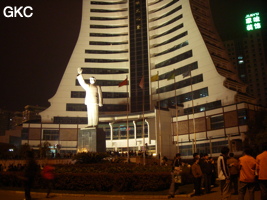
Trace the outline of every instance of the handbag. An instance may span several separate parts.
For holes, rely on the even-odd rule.
[[[182,181],[181,175],[174,175],[174,182],[176,183],[180,183],[181,185]]]
[[[182,183],[182,179],[180,174],[181,170],[181,168],[179,167],[174,167],[173,173],[174,175],[174,182],[177,183]]]

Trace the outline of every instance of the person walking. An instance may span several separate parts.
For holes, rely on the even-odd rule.
[[[238,186],[239,170],[239,166],[238,161],[235,157],[234,159],[234,154],[232,153],[229,154],[229,159],[227,160],[227,164],[229,168],[230,176],[230,180],[231,188],[233,185],[234,191],[233,195],[238,195]]]
[[[180,180],[181,182],[181,177],[180,175],[182,163],[181,158],[181,154],[179,153],[177,153],[173,161],[172,166],[172,171],[171,173],[172,181],[170,186],[168,198],[174,198],[176,193],[178,191],[179,185],[179,181],[181,184]]]
[[[229,148],[227,147],[223,147],[221,150],[221,155],[218,157],[217,162],[218,179],[220,180],[221,190],[222,200],[227,200],[231,199],[231,195],[230,180],[230,176],[227,164],[227,159],[229,152]]]
[[[52,189],[54,185],[54,180],[55,176],[54,173],[55,167],[51,166],[53,165],[46,164],[42,171],[42,176],[45,181],[45,185],[47,189],[47,193],[46,198],[50,198],[50,194]]]
[[[194,186],[195,194],[193,195],[198,196],[202,195],[201,194],[201,181],[203,173],[202,174],[201,168],[199,164],[199,160],[200,160],[199,158],[195,158],[195,161],[192,166],[192,171]]]
[[[249,200],[254,200],[255,182],[256,161],[251,155],[252,155],[252,151],[250,148],[246,148],[244,151],[244,153],[245,155],[239,158],[240,172],[238,196],[238,200],[244,200],[246,190],[248,190],[249,196]]]
[[[32,188],[35,177],[39,170],[40,169],[36,162],[34,158],[34,154],[33,151],[27,151],[26,154],[27,159],[25,168],[24,169],[24,179],[23,177],[24,182],[25,200],[31,200],[31,188]]]
[[[263,146],[263,152],[256,157],[256,166],[258,178],[258,182],[260,187],[261,193],[261,200],[266,200],[267,198],[267,143],[264,143]]]

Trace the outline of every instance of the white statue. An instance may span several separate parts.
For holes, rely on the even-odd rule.
[[[85,101],[85,105],[87,105],[88,125],[94,127],[98,125],[99,114],[98,113],[98,106],[103,106],[102,99],[102,94],[101,87],[97,85],[95,85],[96,80],[95,77],[91,77],[89,78],[90,82],[90,84],[85,83],[85,82],[82,75],[82,69],[80,68],[77,69],[78,73],[77,78],[80,84],[86,92]]]

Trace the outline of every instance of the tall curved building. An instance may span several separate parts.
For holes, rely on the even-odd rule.
[[[145,149],[149,152],[169,156],[173,156],[175,152],[180,151],[186,156],[198,149],[199,144],[207,145],[210,153],[211,141],[229,144],[227,121],[225,114],[229,112],[229,116],[238,121],[228,127],[235,130],[230,133],[231,139],[242,140],[242,133],[246,131],[241,128],[238,119],[243,117],[240,110],[250,109],[248,105],[255,103],[255,99],[246,94],[246,85],[239,79],[235,68],[231,62],[220,38],[214,27],[208,0],[83,0],[81,27],[79,37],[56,93],[49,101],[52,105],[41,114],[43,124],[34,128],[40,128],[43,135],[51,130],[58,130],[57,143],[62,144],[62,150],[74,149],[77,142],[77,129],[86,125],[86,107],[84,103],[85,93],[76,80],[77,68],[82,67],[84,78],[88,80],[90,76],[96,77],[97,83],[102,89],[104,106],[100,108],[100,122],[99,126],[105,130],[107,150],[125,151],[127,150],[136,151]],[[127,78],[129,85],[118,86]]]

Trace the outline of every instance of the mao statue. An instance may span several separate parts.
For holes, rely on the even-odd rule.
[[[102,94],[101,87],[95,84],[96,80],[95,77],[90,77],[89,80],[90,83],[89,84],[85,83],[85,82],[82,75],[82,69],[80,68],[77,69],[78,72],[77,79],[79,83],[83,88],[86,92],[85,101],[85,105],[87,105],[88,125],[88,126],[93,127],[97,126],[98,124],[99,115],[98,106],[103,106],[102,99]]]

